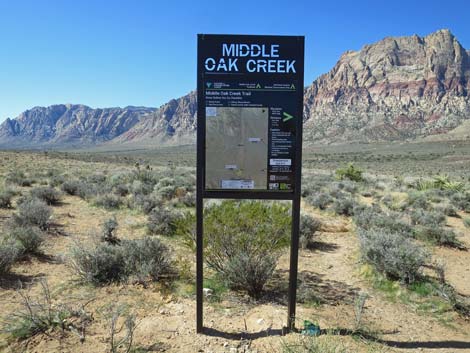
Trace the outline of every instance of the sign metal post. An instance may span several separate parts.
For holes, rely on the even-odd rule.
[[[304,47],[304,36],[296,36],[205,35],[201,33],[198,37],[198,56],[197,91],[198,107],[197,120],[196,243],[196,298],[197,333],[203,333],[203,207],[205,198],[234,199],[292,200],[292,219],[289,280],[287,331],[295,329],[300,214],[302,142]]]

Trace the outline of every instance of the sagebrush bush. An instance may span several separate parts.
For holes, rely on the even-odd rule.
[[[31,196],[43,201],[47,204],[50,205],[55,205],[59,203],[61,198],[61,196],[60,192],[55,189],[51,187],[37,187],[31,190]]]
[[[143,213],[148,214],[154,209],[157,208],[161,208],[163,205],[163,200],[155,195],[151,194],[149,195],[139,194],[135,194],[132,198],[131,202],[130,203],[130,207],[133,208],[141,210]]]
[[[12,200],[15,195],[15,192],[9,189],[5,189],[7,190],[0,190],[0,208],[11,208],[12,206]]]
[[[462,246],[455,233],[450,229],[446,229],[438,225],[433,225],[429,226],[422,226],[417,228],[417,237],[422,240],[428,241],[434,244],[451,247],[461,248]]]
[[[115,217],[108,219],[104,222],[102,226],[101,239],[106,242],[113,245],[118,244],[120,241],[118,237],[117,236],[118,223]]]
[[[18,212],[13,217],[14,223],[20,226],[36,226],[43,230],[47,229],[50,224],[50,219],[52,215],[52,211],[50,207],[44,202],[35,198],[26,198],[18,207]]]
[[[291,223],[289,208],[284,204],[278,204],[255,201],[246,202],[224,201],[219,204],[214,204],[206,208],[204,212],[205,242],[205,260],[208,266],[217,272],[223,280],[230,282],[229,278],[235,262],[249,267],[257,263],[260,267],[258,272],[254,272],[257,278],[251,277],[250,282],[245,282],[245,287],[237,288],[247,290],[252,297],[258,295],[253,292],[253,287],[258,289],[263,287],[267,277],[271,277],[269,256],[278,257],[281,249],[289,244]],[[259,282],[258,286],[255,282]]]
[[[466,218],[463,220],[463,224],[464,222],[465,227],[470,228],[470,218]]]
[[[451,196],[450,201],[457,209],[470,213],[470,192],[468,191],[466,192],[462,192],[456,193]]]
[[[430,255],[422,248],[404,236],[400,234],[378,229],[373,229],[367,230],[363,229],[359,229],[359,237],[361,254],[364,260],[372,265],[380,272],[392,279],[398,279],[406,283],[413,283],[420,275],[421,268],[425,265]]]
[[[79,196],[83,193],[81,192],[84,188],[83,187],[83,182],[82,182],[78,180],[67,180],[62,183],[61,188],[64,192],[70,195],[75,196]]]
[[[232,255],[225,265],[224,272],[222,275],[229,288],[237,290],[246,290],[250,297],[259,298],[267,281],[272,277],[276,266],[277,260],[276,256],[268,254],[242,252]]]
[[[446,220],[445,214],[437,211],[427,211],[420,209],[415,209],[410,212],[410,217],[412,224],[417,225],[421,225],[425,226],[432,227],[438,226],[444,224]]]
[[[20,254],[20,250],[17,245],[15,241],[4,237],[0,237],[0,277],[8,273],[11,267],[18,258]]]
[[[349,197],[341,197],[339,198],[334,200],[332,207],[336,214],[340,215],[351,216],[354,214],[354,209],[356,205],[356,201],[353,198]]]
[[[143,239],[131,240],[125,240],[121,246],[123,250],[125,259],[126,270],[127,276],[135,276],[139,281],[144,282],[149,278],[154,281],[156,281],[174,276],[176,272],[169,248],[161,242],[158,238],[150,237],[144,237]]]
[[[140,281],[145,281],[150,279],[154,281],[169,277],[175,273],[169,249],[156,238],[147,237],[142,239],[121,241],[118,245],[113,245],[106,243],[101,243],[94,247],[89,248],[77,243],[71,250],[71,268],[83,281],[98,285],[114,282],[120,282],[128,279],[134,277]]]
[[[33,181],[32,179],[28,178],[24,172],[19,170],[15,170],[17,171],[11,171],[11,172],[7,174],[6,179],[5,178],[6,183],[15,184],[19,186],[24,186],[24,187],[32,185]]]
[[[76,275],[86,282],[91,283],[96,285],[105,284],[113,282],[119,282],[127,277],[125,271],[126,268],[123,250],[119,246],[111,245],[106,243],[102,243],[92,248],[87,248],[80,244],[76,244],[71,250],[71,266]]]
[[[181,213],[176,210],[169,208],[155,208],[149,213],[147,226],[150,233],[153,234],[158,234],[168,236],[174,236],[178,227],[177,223],[182,217]]]
[[[406,201],[403,205],[403,209],[408,208],[419,209],[428,210],[432,208],[432,206],[428,198],[425,193],[419,192],[412,192],[408,194],[408,197]]]
[[[8,237],[13,241],[17,242],[17,246],[21,254],[35,254],[40,253],[40,248],[44,241],[44,236],[40,229],[29,226],[13,226],[8,233]]]
[[[329,194],[324,192],[320,192],[320,193],[309,195],[311,196],[307,197],[307,202],[313,206],[322,210],[326,209],[333,201],[333,199]]]
[[[112,194],[103,194],[96,197],[95,202],[96,205],[104,208],[109,210],[116,209],[120,208],[123,204],[123,199],[120,197],[116,195]]]
[[[384,212],[378,207],[361,206],[356,208],[354,212],[354,223],[360,228],[368,230],[376,228],[377,229],[381,229],[388,232],[394,233],[398,233],[406,237],[414,237],[413,229],[407,222],[402,219],[402,215],[398,212]]]
[[[310,214],[301,213],[300,222],[300,237],[299,242],[300,246],[304,249],[309,247],[312,243],[314,238],[315,233],[320,229],[321,223],[319,220],[309,215]]]

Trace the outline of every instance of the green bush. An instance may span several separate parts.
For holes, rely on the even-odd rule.
[[[363,171],[357,168],[351,163],[349,163],[346,167],[337,169],[335,173],[338,179],[342,180],[347,179],[357,182],[363,181]]]
[[[315,218],[305,213],[301,213],[300,222],[300,237],[299,242],[300,246],[304,249],[309,247],[312,243],[314,238],[315,233],[318,231],[321,225],[321,222]]]
[[[425,265],[429,255],[425,250],[404,236],[400,234],[378,229],[365,230],[360,228],[359,233],[360,246],[361,254],[364,260],[372,265],[380,272],[392,279],[398,279],[406,283],[412,283],[416,281],[420,274],[421,268]]]
[[[1,237],[0,240],[0,277],[8,273],[11,267],[18,258],[20,254],[20,250],[17,245],[16,242],[9,238]]]
[[[47,204],[50,205],[55,205],[59,203],[61,198],[61,196],[59,192],[55,189],[51,187],[37,187],[31,190],[31,196],[43,201]]]
[[[182,218],[182,215],[177,211],[173,209],[169,208],[155,208],[149,213],[147,226],[150,233],[168,236],[172,236],[175,235],[178,227],[178,220]]]
[[[223,280],[239,289],[247,290],[251,296],[258,296],[267,279],[272,275],[272,258],[277,259],[281,249],[289,244],[291,220],[289,208],[284,204],[269,203],[256,201],[243,202],[231,201],[224,201],[219,204],[214,204],[204,210],[204,219],[205,235],[204,239],[205,253],[205,260],[208,266],[217,272]],[[242,275],[232,271],[241,272],[235,268],[235,264],[248,268],[258,266],[252,277],[248,274],[244,274],[245,282],[234,279]]]
[[[26,198],[18,207],[18,213],[14,215],[14,223],[20,226],[36,226],[43,230],[48,229],[52,212],[51,208],[47,206],[47,204],[42,201],[35,198]]]

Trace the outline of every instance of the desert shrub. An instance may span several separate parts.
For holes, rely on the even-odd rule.
[[[40,248],[44,241],[44,237],[41,231],[37,228],[29,226],[13,226],[9,231],[7,237],[16,242],[19,250],[21,254],[35,254],[40,253]]]
[[[18,213],[14,215],[13,219],[15,224],[22,226],[36,226],[43,230],[48,229],[52,212],[51,208],[44,202],[35,198],[26,198],[18,207]]]
[[[435,211],[437,212],[441,212],[447,216],[452,217],[459,217],[457,211],[457,210],[453,205],[449,204],[440,204],[435,207]]]
[[[180,201],[184,206],[189,207],[194,207],[196,203],[196,194],[193,192],[189,192],[180,198]]]
[[[357,182],[359,182],[363,180],[363,171],[354,166],[352,163],[348,163],[347,167],[337,169],[335,173],[338,179],[342,180],[347,179]]]
[[[129,187],[125,184],[118,184],[114,186],[113,191],[116,195],[123,197],[128,195],[130,192]]]
[[[176,193],[177,187],[173,185],[171,185],[160,187],[157,185],[154,190],[156,194],[162,198],[162,199],[169,200],[176,196]]]
[[[109,210],[113,209],[117,209],[121,207],[123,205],[123,201],[122,198],[116,195],[112,194],[102,194],[104,195],[100,195],[95,199],[95,203],[98,207],[99,206]]]
[[[106,243],[101,243],[92,248],[87,248],[82,245],[77,243],[71,250],[71,268],[83,281],[97,285],[124,281],[131,277],[136,277],[139,281],[144,281],[148,278],[154,280],[158,280],[164,277],[168,277],[174,273],[171,259],[169,249],[156,238],[148,238],[121,241],[119,245],[113,245]]]
[[[205,260],[208,266],[217,272],[223,280],[239,289],[247,290],[252,297],[260,294],[253,292],[254,288],[259,291],[271,274],[272,255],[276,260],[279,255],[280,250],[289,244],[290,232],[290,219],[289,208],[284,204],[269,203],[252,201],[248,202],[224,201],[219,204],[214,204],[206,208],[204,212],[205,242]],[[235,269],[235,263],[246,268],[255,265],[260,266],[260,270],[254,273],[255,278],[246,274],[246,280],[243,284],[239,280],[236,285],[233,280],[237,275],[231,271],[242,272]]]
[[[149,213],[147,226],[150,233],[153,234],[158,234],[162,235],[171,236],[175,235],[177,228],[177,222],[182,216],[179,212],[173,209],[169,208],[155,208]]]
[[[110,218],[103,223],[102,226],[101,238],[103,241],[113,245],[118,244],[120,241],[118,237],[117,236],[118,223],[115,217],[111,218]]]
[[[89,184],[83,181],[77,180],[67,180],[61,185],[61,189],[66,193],[73,196],[77,196],[83,199],[85,199],[96,194],[96,187],[91,184]]]
[[[20,254],[20,250],[17,245],[15,241],[6,237],[0,237],[0,277],[8,273],[11,267],[18,258]]]
[[[305,213],[301,213],[300,222],[300,236],[299,243],[302,248],[307,248],[313,241],[315,233],[318,231],[321,225],[321,222],[315,218]]]
[[[144,282],[148,278],[157,281],[161,279],[171,277],[176,273],[169,248],[161,242],[158,238],[150,237],[145,237],[142,239],[124,241],[122,245],[125,261],[126,273],[131,276],[135,276],[139,281]]]
[[[31,196],[43,201],[47,204],[50,205],[56,205],[60,200],[61,196],[59,192],[55,189],[51,187],[38,187],[31,190]]]
[[[130,186],[130,191],[135,195],[147,195],[151,193],[154,189],[154,185],[145,182],[140,180],[134,180]]]
[[[324,192],[319,192],[321,193],[311,195],[307,198],[307,202],[313,206],[322,210],[326,209],[333,201],[333,199],[329,194]]]
[[[256,253],[241,252],[232,256],[225,265],[225,270],[223,277],[228,286],[232,289],[239,290],[246,290],[250,297],[259,298],[266,283],[272,276],[276,266],[277,260],[276,255]]]
[[[465,227],[470,228],[470,218],[466,218],[463,220],[463,224],[464,222]]]
[[[354,199],[350,197],[342,197],[337,199],[333,201],[332,207],[336,214],[340,215],[351,216],[352,216],[354,212],[354,208],[356,205],[356,203]]]
[[[64,175],[52,175],[54,176],[50,176],[49,182],[49,186],[54,187],[58,187],[62,185],[66,180],[66,179]]]
[[[7,190],[0,190],[0,208],[11,208],[12,206],[12,200],[15,194],[15,192],[9,189],[5,189]]]
[[[141,194],[137,194],[132,197],[131,203],[131,207],[134,208],[141,210],[143,213],[148,214],[154,209],[157,208],[161,208],[163,205],[163,200],[155,195],[152,194],[148,195]]]
[[[404,204],[404,208],[409,207],[415,209],[420,209],[427,210],[431,208],[431,204],[425,193],[417,192],[412,192],[408,194],[408,198]]]
[[[460,192],[462,193],[455,193],[455,194],[451,196],[450,201],[457,209],[470,213],[470,193],[468,192],[464,192],[466,193]]]
[[[123,252],[120,246],[116,246],[105,243],[98,244],[96,247],[91,248],[87,248],[82,245],[77,243],[71,250],[71,267],[75,274],[85,282],[91,283],[96,285],[109,283],[112,282],[119,282],[125,278],[125,270],[126,266]]]
[[[413,228],[406,222],[402,218],[401,214],[397,212],[384,212],[378,207],[367,207],[357,207],[354,211],[354,222],[358,227],[366,230],[377,229],[392,233],[398,233],[406,237],[414,237]]]
[[[406,283],[412,283],[419,277],[421,268],[425,265],[429,256],[426,251],[409,239],[398,233],[392,233],[385,230],[373,229],[369,230],[359,229],[359,236],[361,254],[364,260],[372,265],[380,272],[392,279],[398,279]]]
[[[460,248],[463,246],[458,239],[455,233],[450,229],[445,229],[438,225],[432,225],[430,226],[426,226],[418,227],[416,231],[418,238],[425,241],[428,241],[434,244],[451,247]]]
[[[15,170],[17,171],[11,171],[11,172],[7,174],[5,181],[10,184],[15,184],[19,186],[31,186],[33,182],[34,181],[29,178],[28,178],[24,172],[19,170]]]
[[[435,211],[427,211],[420,209],[415,209],[410,212],[410,217],[412,224],[416,225],[431,226],[429,227],[442,225],[446,221],[446,217],[443,213]]]

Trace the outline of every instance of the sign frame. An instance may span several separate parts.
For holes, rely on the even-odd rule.
[[[302,142],[303,104],[304,80],[304,36],[226,35],[198,34],[197,69],[197,161],[196,184],[196,333],[204,333],[203,320],[203,212],[204,199],[229,199],[288,200],[292,201],[292,218],[289,277],[288,308],[286,333],[295,329],[296,298],[298,267],[301,186]],[[226,37],[236,41],[245,40],[251,41],[255,39],[261,42],[267,38],[271,41],[278,38],[284,40],[295,41],[300,51],[300,59],[297,63],[296,78],[297,82],[296,101],[296,111],[299,116],[295,120],[294,177],[293,175],[294,184],[292,190],[237,190],[215,189],[207,190],[205,178],[206,164],[206,104],[204,83],[206,74],[203,66],[204,54],[201,49],[201,43],[208,37]],[[243,77],[242,73],[237,75],[239,77]]]

